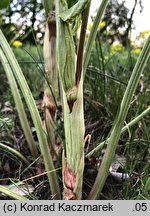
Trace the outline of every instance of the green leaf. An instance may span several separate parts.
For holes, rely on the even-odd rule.
[[[131,102],[132,99],[140,79],[141,74],[142,74],[150,56],[150,36],[149,36],[141,52],[135,65],[132,73],[130,78],[125,92],[120,105],[120,108],[110,132],[110,136],[104,156],[100,167],[93,187],[88,198],[89,199],[93,200],[98,198],[105,183],[107,177],[109,173],[109,169],[111,164],[114,157],[117,146],[121,133],[122,128],[126,118]]]
[[[12,93],[15,103],[18,113],[21,125],[27,141],[28,145],[33,157],[36,158],[38,155],[38,150],[35,142],[32,135],[31,131],[26,114],[24,108],[23,102],[22,102],[19,90],[17,86],[17,84],[15,78],[14,78],[12,69],[8,62],[6,57],[4,53],[0,47],[0,58],[8,79],[8,80]],[[5,124],[7,124],[7,127],[12,125],[10,120],[5,118],[3,121],[5,120]],[[1,124],[1,119],[0,122]]]
[[[0,9],[1,9],[8,8],[6,7],[10,4],[10,0],[1,0],[0,3]]]
[[[0,149],[4,149],[3,150],[12,154],[18,158],[24,165],[28,166],[29,164],[28,160],[19,152],[15,149],[11,147],[6,145],[7,144],[0,143]]]
[[[41,152],[44,162],[46,171],[48,172],[47,175],[49,180],[50,188],[51,186],[51,191],[54,196],[54,199],[60,199],[60,195],[59,184],[57,178],[56,172],[52,172],[50,173],[51,170],[55,170],[52,158],[49,149],[48,143],[41,118],[38,111],[37,107],[32,94],[26,80],[18,63],[6,39],[1,30],[0,31],[0,43],[3,51],[7,57],[7,59],[12,68],[15,77],[22,92],[29,110],[30,111],[33,122],[36,129],[38,139]]]
[[[60,18],[59,16],[56,17],[57,25],[57,43],[56,41],[57,47],[57,58],[58,68],[62,84],[65,91],[66,92],[74,86],[75,86],[75,48],[73,39],[71,26],[67,22],[63,22]],[[56,13],[59,14],[63,11],[63,8],[64,6],[61,1],[57,0],[56,3]]]
[[[54,2],[55,1],[49,0],[44,0],[42,1],[43,5],[43,6],[45,10],[47,17],[48,15],[48,13],[53,10]]]
[[[145,187],[145,189],[148,193],[150,190],[150,177],[149,177],[146,182]]]
[[[85,74],[90,58],[93,42],[95,39],[97,32],[97,31],[100,21],[101,20],[103,15],[108,3],[109,3],[109,0],[103,0],[101,3],[101,4],[97,12],[97,14],[94,20],[94,22],[89,36],[86,44],[84,59],[84,66],[83,64],[84,72],[84,77],[85,75]]]
[[[0,184],[0,193],[3,193],[13,199],[18,200],[28,200],[26,197],[20,196],[16,193],[12,191],[4,186],[1,186]]]
[[[61,13],[60,14],[61,19],[64,21],[70,22],[71,21],[77,16],[81,14],[84,9],[86,8],[90,1],[91,0],[80,0],[70,8],[68,10],[64,11]]]
[[[77,3],[77,0],[67,0],[68,8],[72,7],[73,5]]]

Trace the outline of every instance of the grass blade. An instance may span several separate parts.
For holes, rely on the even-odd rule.
[[[6,145],[7,144],[0,143],[0,148],[2,148],[4,150],[9,152],[15,156],[26,166],[30,165],[29,164],[29,161],[19,152],[15,149],[11,147]]]

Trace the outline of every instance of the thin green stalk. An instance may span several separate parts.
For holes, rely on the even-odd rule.
[[[88,39],[86,46],[84,58],[84,64],[83,68],[84,72],[84,77],[86,72],[86,71],[90,58],[92,46],[94,41],[96,37],[97,31],[99,24],[100,21],[106,8],[109,1],[110,0],[102,0],[101,4],[98,10],[96,17],[95,17],[93,25]]]
[[[48,145],[45,132],[43,128],[42,120],[41,119],[36,105],[32,94],[27,83],[25,78],[17,61],[11,49],[2,32],[1,30],[0,32],[0,43],[2,48],[4,52],[7,57],[8,61],[12,68],[15,76],[22,92],[30,112],[34,125],[36,129],[38,139],[45,166],[46,171],[54,170],[54,167],[51,155],[50,154]],[[52,194],[55,200],[56,199],[60,199],[60,190],[57,177],[56,172],[51,172],[53,173],[48,173],[48,178],[51,189]]]
[[[109,173],[109,169],[115,154],[116,148],[121,134],[121,130],[130,106],[131,101],[138,84],[141,74],[142,73],[149,58],[150,54],[150,35],[142,50],[136,63],[131,76],[127,87],[122,100],[119,111],[113,126],[111,132],[109,141],[107,145],[106,151],[105,153],[100,167],[93,187],[89,195],[88,199],[98,199],[98,198],[105,183],[107,177]]]
[[[2,148],[4,150],[9,152],[15,156],[26,166],[30,165],[29,164],[29,161],[19,152],[15,149],[11,147],[6,145],[7,144],[0,143],[0,148]]]
[[[3,193],[13,199],[18,200],[28,200],[26,197],[20,196],[14,192],[13,192],[9,189],[5,187],[0,185],[0,192]]]
[[[19,117],[23,131],[25,135],[25,137],[31,153],[34,158],[38,157],[38,150],[35,142],[32,135],[31,129],[28,122],[26,114],[24,108],[19,91],[17,85],[15,78],[14,78],[12,70],[8,62],[6,57],[1,48],[0,49],[0,58],[1,60],[8,79],[12,94],[15,102]]]
[[[100,33],[98,33],[97,38],[98,42],[98,46],[100,50],[101,64],[101,69],[103,74],[104,74],[103,78],[104,86],[104,101],[106,101],[106,73],[105,66],[104,57],[103,53],[101,40],[100,37]]]
[[[127,131],[140,121],[143,117],[150,113],[150,107],[148,107],[148,108],[141,113],[141,114],[136,117],[130,122],[124,126],[121,130],[121,135]],[[110,137],[108,138],[102,142],[96,147],[88,153],[87,153],[86,157],[89,158],[91,157],[103,149],[104,145],[108,144]]]

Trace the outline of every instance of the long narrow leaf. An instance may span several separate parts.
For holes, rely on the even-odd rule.
[[[7,188],[3,186],[0,186],[0,192],[3,193],[9,197],[16,200],[28,200],[26,197],[20,196],[14,192],[13,192]]]
[[[36,158],[38,156],[38,152],[37,147],[32,135],[31,129],[28,122],[24,108],[19,91],[17,85],[15,78],[14,78],[12,70],[8,62],[6,57],[3,52],[1,48],[0,49],[0,58],[2,62],[2,64],[4,68],[8,79],[12,94],[13,95],[16,106],[18,113],[22,128],[30,150],[33,157]]]
[[[7,144],[0,143],[0,148],[2,148],[4,150],[9,152],[18,158],[24,165],[28,166],[29,165],[29,161],[19,152],[15,149],[11,147],[6,145]]]
[[[119,112],[117,116],[114,124],[112,128],[109,141],[107,145],[106,151],[104,156],[94,185],[89,195],[88,199],[98,199],[98,197],[105,183],[106,179],[108,175],[110,166],[115,154],[116,148],[121,134],[121,130],[131,103],[132,98],[138,84],[140,77],[149,58],[150,54],[150,35],[149,37],[143,48],[141,52],[134,68],[127,87],[121,103]]]
[[[15,76],[22,92],[24,96],[26,102],[31,114],[31,116],[35,126],[40,147],[44,162],[46,171],[54,170],[54,167],[51,155],[50,154],[48,145],[45,132],[44,133],[42,121],[41,119],[34,100],[31,92],[26,81],[24,76],[18,63],[12,51],[3,34],[1,30],[0,32],[0,42],[3,50],[6,55],[10,65],[11,65],[12,68]],[[55,172],[54,172],[46,174],[48,175],[48,177],[52,193],[54,197],[54,199],[60,199],[60,192],[58,184],[58,180]]]
[[[48,15],[48,13],[53,10],[54,2],[53,0],[43,0],[42,3],[43,1],[43,6],[45,10],[47,17]]]
[[[83,65],[84,71],[84,77],[85,75],[85,74],[90,58],[92,46],[96,36],[98,27],[99,25],[99,23],[103,15],[107,5],[109,1],[110,0],[102,0],[101,4],[98,10],[96,17],[95,17],[93,25],[88,39],[86,46],[84,58],[84,67]]]
[[[56,0],[55,2],[56,6],[56,10],[57,16],[56,15],[57,34],[57,38],[56,51],[58,68],[62,84],[65,91],[66,92],[67,92],[72,89],[75,85],[76,78],[75,75],[75,50],[73,38],[70,24],[61,20],[58,14],[60,14],[63,10],[63,6],[62,1]],[[61,46],[61,50],[60,48]]]
[[[80,36],[78,47],[77,55],[76,70],[76,83],[77,87],[80,81],[81,77],[81,76],[83,72],[83,62],[84,52],[84,48],[85,42],[86,32],[88,21],[89,14],[90,8],[91,0],[90,0],[86,8],[82,13],[82,23],[81,27]]]
[[[60,13],[60,16],[62,20],[68,22],[68,21],[72,21],[76,16],[80,15],[85,8],[86,8],[90,1],[91,0],[80,0],[70,8],[69,9],[64,11]]]

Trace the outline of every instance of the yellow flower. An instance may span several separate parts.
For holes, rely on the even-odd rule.
[[[150,35],[150,30],[146,30],[142,32],[140,32],[140,37],[144,37],[144,38]]]
[[[136,48],[132,50],[132,53],[139,54],[141,50],[140,48]]]
[[[116,43],[118,42],[114,43],[111,45],[111,51],[114,52],[118,52],[123,51],[124,48],[122,44],[120,43]]]
[[[103,29],[106,25],[106,21],[101,21],[99,24],[99,29]]]
[[[146,30],[142,32],[139,32],[141,33],[137,36],[136,40],[140,45],[142,47],[147,38],[150,36],[150,30]]]
[[[21,46],[22,46],[22,42],[17,40],[15,40],[12,45],[17,48]]]

